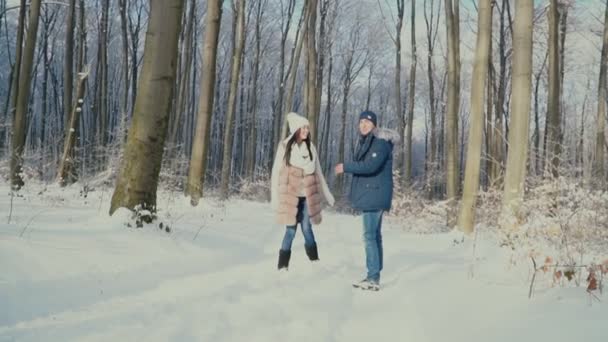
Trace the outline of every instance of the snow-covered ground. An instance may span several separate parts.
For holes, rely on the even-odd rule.
[[[361,238],[361,221],[356,217],[325,212],[323,224],[315,228],[321,261],[314,263],[308,262],[299,231],[288,272],[277,272],[276,262],[283,229],[275,224],[268,204],[233,200],[223,206],[209,199],[193,209],[179,193],[160,193],[160,221],[170,226],[172,232],[161,231],[156,225],[138,229],[124,226],[130,213],[120,210],[113,218],[107,215],[111,192],[98,190],[81,197],[78,186],[67,189],[35,186],[24,189],[23,196],[14,198],[11,221],[7,224],[11,201],[7,184],[0,186],[0,341],[350,341],[510,341],[608,341],[606,296],[598,294],[601,302],[591,298],[582,287],[550,287],[550,276],[540,275],[532,300],[527,298],[531,267],[524,258],[518,259],[490,238],[479,235],[474,255],[472,243],[454,244],[454,234],[414,234],[403,231],[409,223],[391,219],[384,227],[385,263],[381,292],[369,292],[353,289],[350,283],[364,277],[364,253]]]

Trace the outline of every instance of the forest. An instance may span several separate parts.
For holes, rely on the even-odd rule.
[[[497,196],[493,210],[499,212],[496,219],[503,228],[514,231],[527,214],[522,205],[539,190],[558,208],[571,187],[603,192],[606,187],[605,157],[606,67],[608,49],[607,8],[603,1],[491,1],[317,0],[151,1],[135,0],[0,1],[0,64],[0,155],[2,176],[16,193],[30,180],[68,185],[114,187],[110,213],[121,207],[155,209],[158,185],[184,192],[194,206],[205,193],[222,199],[255,193],[259,200],[266,200],[270,169],[277,144],[286,134],[285,113],[296,111],[310,120],[312,140],[318,145],[324,173],[343,208],[349,181],[333,174],[333,165],[351,157],[357,137],[357,113],[368,109],[379,113],[379,125],[397,130],[401,140],[394,153],[397,196],[431,203],[444,200],[449,208],[446,217],[448,225],[472,233],[481,195]]]
[[[608,308],[603,291],[608,271],[608,142],[606,138],[608,43],[608,1],[599,0],[0,0],[0,341],[375,341],[458,342],[569,341],[605,342]],[[384,140],[379,134],[387,129],[397,132]]]

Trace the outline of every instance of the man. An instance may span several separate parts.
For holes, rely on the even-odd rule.
[[[359,142],[351,162],[340,163],[335,166],[335,174],[349,173],[353,175],[349,199],[353,208],[362,212],[363,226],[363,237],[365,245],[367,276],[362,281],[352,284],[357,288],[378,291],[380,287],[380,272],[383,267],[383,252],[381,230],[383,213],[391,208],[393,188],[392,169],[392,154],[394,143],[398,141],[398,135],[395,131],[377,128],[377,117],[375,113],[370,111],[365,111],[360,114],[359,121],[359,129],[360,135]]]

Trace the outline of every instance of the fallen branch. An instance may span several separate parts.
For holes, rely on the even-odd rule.
[[[531,256],[531,261],[532,259],[534,269],[534,273],[530,284],[529,291],[529,299],[531,298],[533,290],[533,288],[536,276],[538,270],[536,262],[534,258],[534,257]]]

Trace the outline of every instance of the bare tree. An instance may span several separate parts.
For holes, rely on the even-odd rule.
[[[78,75],[79,79],[77,84],[76,97],[69,119],[69,124],[66,130],[66,137],[64,141],[64,148],[58,172],[58,181],[61,186],[65,186],[74,183],[77,179],[74,166],[75,164],[75,156],[74,149],[78,136],[78,132],[80,120],[80,115],[82,110],[86,85],[86,81],[88,74],[88,70],[83,70]]]
[[[404,15],[404,0],[395,0],[397,8],[396,33],[395,37],[392,38],[396,48],[395,61],[395,76],[394,84],[395,108],[399,126],[398,130],[401,142],[400,146],[404,148],[405,126],[406,126],[405,117],[403,112],[401,79],[402,59],[401,32],[402,32]]]
[[[340,135],[340,140],[338,144],[339,149],[338,154],[338,160],[342,161],[345,157],[345,147],[346,141],[345,137],[347,124],[346,117],[348,110],[348,101],[353,83],[356,79],[365,65],[368,57],[367,51],[361,49],[360,46],[363,43],[361,37],[363,28],[360,20],[356,20],[349,33],[349,38],[343,50],[344,73],[342,77],[342,109]],[[335,184],[336,193],[342,194],[344,189],[344,177],[340,177]]]
[[[318,67],[317,65],[316,84],[317,84],[316,91],[315,113],[317,113],[318,117],[317,124],[318,128],[317,139],[316,143],[319,144],[321,140],[321,136],[322,132],[320,124],[321,118],[321,101],[323,86],[324,74],[327,50],[326,51],[328,35],[327,28],[328,28],[327,17],[330,7],[329,8],[330,0],[319,0],[319,13],[320,17],[318,46],[317,51]]]
[[[336,20],[338,13],[340,0],[334,0],[332,11],[328,24],[327,33],[327,37],[324,41],[325,43],[324,48],[329,56],[329,64],[327,76],[326,102],[325,113],[325,118],[323,134],[323,139],[319,142],[323,152],[320,156],[320,158],[324,158],[326,161],[325,165],[327,169],[326,173],[330,173],[331,166],[329,161],[330,159],[330,133],[331,127],[332,109],[334,105],[334,100],[332,86],[332,79],[334,68],[334,60],[333,47],[335,42]]]
[[[404,163],[404,185],[410,185],[412,180],[412,148],[413,144],[412,139],[414,115],[415,93],[416,78],[417,56],[415,23],[415,0],[411,0],[411,41],[412,59],[410,69],[410,77],[408,91],[409,91],[407,124],[406,139],[406,149]]]
[[[108,102],[108,55],[109,17],[109,0],[101,0],[102,7],[101,10],[101,17],[98,30],[99,32],[99,41],[97,55],[96,90],[95,107],[94,111],[97,117],[97,129],[98,147],[105,147],[108,141],[108,123],[109,119]],[[103,167],[104,161],[103,153],[99,153],[99,162],[101,163],[98,167]]]
[[[587,80],[585,95],[582,106],[581,113],[581,117],[580,122],[581,124],[575,150],[575,166],[576,170],[575,177],[580,177],[584,176],[584,169],[585,135],[585,122],[587,115],[587,104],[589,93],[590,79]]]
[[[600,181],[603,185],[605,183],[604,156],[605,132],[605,122],[607,93],[607,76],[606,76],[608,64],[608,2],[606,5],[602,48],[601,53],[598,89],[598,98],[597,117],[595,151],[595,156],[593,166],[593,171],[594,177]]]
[[[42,29],[41,32],[42,36],[41,49],[43,68],[42,74],[41,95],[41,102],[39,120],[39,128],[37,132],[33,130],[28,135],[39,142],[39,153],[38,157],[39,161],[38,175],[40,179],[44,179],[45,173],[44,174],[46,164],[45,157],[45,151],[47,144],[46,138],[47,122],[50,113],[50,109],[49,92],[49,86],[51,73],[50,66],[55,56],[53,46],[49,46],[50,37],[56,24],[59,11],[55,8],[46,7],[41,12]],[[38,74],[35,68],[34,75]],[[34,116],[31,117],[33,122]],[[34,89],[37,87],[34,84]]]
[[[534,11],[533,0],[515,0],[515,17],[513,36],[513,57],[512,61],[513,75],[512,87],[513,91],[509,138],[509,150],[507,163],[500,225],[507,231],[512,231],[518,228],[517,221],[523,197],[523,191],[526,172],[526,166],[528,147],[529,118],[531,94],[533,13]]]
[[[181,46],[179,59],[180,63],[178,64],[181,68],[177,76],[175,100],[173,104],[173,108],[169,123],[169,131],[168,142],[177,147],[182,138],[179,134],[186,120],[186,103],[189,93],[190,78],[191,78],[194,56],[193,52],[194,40],[194,28],[196,9],[196,1],[192,0],[186,17],[185,29],[182,33],[183,37]]]
[[[241,61],[245,39],[245,0],[233,0],[238,2],[235,9],[235,17],[237,22],[237,26],[234,35],[235,43],[235,49],[233,49],[230,82],[230,87],[226,115],[226,121],[224,133],[223,154],[221,177],[220,197],[224,200],[229,197],[229,184],[231,172],[231,157],[233,142],[233,119],[236,105],[239,79],[241,75],[240,74]]]
[[[19,80],[18,85],[15,89],[17,95],[15,109],[15,114],[13,118],[12,147],[12,151],[10,163],[10,173],[11,185],[13,189],[18,190],[24,185],[22,174],[23,160],[22,158],[25,146],[26,138],[27,119],[28,106],[30,94],[30,88],[32,77],[32,73],[37,37],[40,14],[41,0],[32,0],[30,4],[29,21],[27,35],[25,39],[25,45],[23,49],[23,57],[20,64]],[[19,62],[14,65],[19,65]]]
[[[69,0],[68,14],[66,20],[66,31],[64,63],[64,108],[66,124],[70,119],[70,112],[72,108],[73,80],[74,79],[73,72],[74,65],[73,64],[74,36],[76,0]]]
[[[550,0],[550,4],[548,13],[549,17],[549,23],[548,82],[547,115],[546,113],[547,123],[546,127],[547,133],[547,144],[546,153],[549,160],[546,164],[549,172],[554,177],[558,177],[558,172],[560,145],[561,124],[560,105],[559,46],[559,21],[558,4],[557,0]]]
[[[127,14],[128,0],[119,0],[119,8],[121,27],[122,49],[122,55],[123,71],[122,73],[124,85],[124,90],[122,99],[121,104],[121,125],[126,125],[126,119],[128,115],[128,106],[129,84],[129,51],[128,28]],[[132,63],[136,63],[136,61],[132,61]]]
[[[310,125],[310,134],[313,141],[317,142],[318,131],[317,122],[318,124],[319,108],[319,93],[317,89],[321,85],[317,85],[317,73],[318,66],[316,40],[317,4],[318,0],[308,0],[307,2],[309,7],[308,11],[307,36],[307,76],[306,81],[307,97],[306,110]]]
[[[251,107],[251,130],[250,132],[246,150],[246,175],[252,182],[254,178],[256,159],[257,122],[258,100],[258,84],[261,59],[263,54],[261,47],[262,34],[261,30],[261,26],[263,19],[264,11],[268,1],[266,0],[260,0],[256,6],[255,42],[255,55],[253,65],[252,83],[251,90],[252,94]]]
[[[273,118],[273,133],[271,142],[271,146],[278,146],[278,141],[282,137],[281,132],[284,111],[290,111],[291,107],[284,110],[284,105],[283,100],[285,96],[285,84],[289,76],[289,72],[286,73],[285,69],[286,57],[286,45],[296,4],[296,0],[287,0],[287,5],[283,4],[285,0],[280,0],[281,16],[281,36],[280,51],[278,84],[278,99],[274,107]],[[299,35],[299,31],[302,21],[301,19],[296,36]],[[272,163],[273,159],[269,158],[270,163]]]
[[[463,199],[458,220],[458,227],[468,235],[474,230],[475,210],[479,183],[483,127],[484,97],[484,82],[487,77],[487,71],[489,66],[488,59],[491,42],[491,35],[492,15],[491,0],[479,0],[478,5],[478,29],[472,82],[471,89],[471,104],[470,125],[464,186],[463,189]]]
[[[460,96],[460,58],[459,47],[460,43],[459,26],[459,1],[445,0],[446,21],[446,25],[448,52],[448,94],[446,118],[446,137],[447,153],[446,158],[447,198],[450,200],[456,199],[458,192],[458,181],[459,177],[458,166],[458,120]]]
[[[540,80],[548,58],[548,49],[546,54],[541,67],[535,75],[534,78],[535,86],[534,95],[535,93],[534,102],[534,120],[535,124],[533,136],[534,146],[534,160],[535,169],[537,173],[540,171],[541,165],[541,159],[542,155],[540,152],[540,124],[539,101],[539,96]]]
[[[304,40],[305,42],[307,32],[306,28],[302,32],[302,27],[308,20],[308,7],[305,6],[302,13],[295,38],[296,42],[291,55],[290,64],[288,70],[288,87],[286,97],[285,107],[283,115],[285,115],[293,109],[293,100],[295,89],[295,84],[297,76],[299,62]],[[286,136],[287,132],[287,120],[281,119],[282,125],[279,137],[276,141],[275,148],[278,147],[278,140]]]
[[[221,21],[223,0],[208,0],[207,5],[204,53],[203,58],[203,71],[201,83],[201,90],[193,145],[189,168],[188,179],[186,194],[191,197],[191,205],[196,206],[202,194],[203,186],[203,177],[206,171],[210,137],[211,119],[214,102],[214,92],[216,73],[216,66],[218,39]]]
[[[117,181],[117,185],[111,200],[110,215],[114,213],[119,207],[125,207],[133,210],[138,207],[152,212],[156,211],[156,193],[163,152],[164,143],[167,132],[168,119],[173,93],[173,87],[176,71],[176,66],[178,39],[181,28],[181,20],[184,0],[150,0],[150,17],[147,31],[143,65],[138,94],[120,172]],[[144,220],[152,220],[151,216],[144,216]]]
[[[22,56],[23,44],[25,29],[25,19],[27,6],[26,5],[26,0],[21,0],[20,2],[18,22],[16,42],[15,43],[15,63],[14,63],[11,71],[10,84],[7,106],[7,119],[9,114],[14,114],[16,109],[19,89],[20,74],[22,61]],[[9,140],[8,129],[7,131],[7,135],[5,139]]]
[[[493,120],[493,128],[490,154],[491,166],[489,172],[490,185],[498,186],[503,173],[504,157],[504,148],[505,134],[503,130],[504,122],[507,79],[507,69],[508,55],[510,55],[510,50],[507,49],[507,24],[510,26],[510,21],[506,16],[509,12],[509,0],[503,0],[499,12],[499,38],[498,47],[499,69],[497,78],[494,80],[498,82],[495,98],[495,114]],[[508,23],[504,22],[508,19]]]
[[[130,112],[133,113],[137,94],[137,85],[139,78],[138,68],[139,64],[139,58],[138,54],[140,42],[140,33],[143,28],[143,22],[144,7],[141,2],[141,0],[136,0],[136,3],[140,5],[133,10],[130,5],[134,3],[130,0],[127,5],[128,11],[128,26],[131,44],[131,50],[130,48],[131,56],[131,103],[132,107]],[[137,16],[134,19],[131,15],[132,13]]]
[[[431,166],[426,168],[433,171],[436,169],[437,157],[437,102],[435,94],[434,65],[433,61],[435,46],[437,39],[439,20],[439,15],[441,8],[441,1],[438,1],[437,16],[435,12],[434,0],[430,0],[430,12],[428,9],[427,4],[427,0],[424,0],[424,15],[426,27],[426,41],[428,50],[427,55],[427,74],[429,85],[429,103],[430,125],[430,153],[427,153],[428,159],[427,163]],[[431,196],[433,196],[435,188],[435,182],[432,180],[429,188]]]

